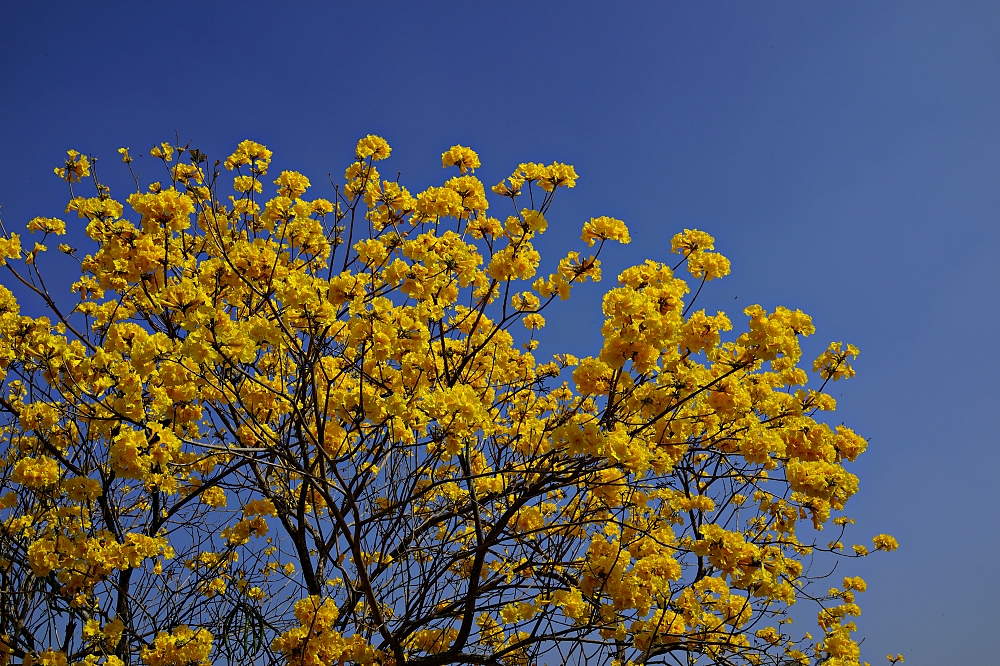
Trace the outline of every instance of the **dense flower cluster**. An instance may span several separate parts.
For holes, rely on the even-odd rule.
[[[570,165],[523,163],[492,189],[510,214],[494,218],[476,151],[455,145],[441,155],[450,178],[415,194],[375,168],[392,153],[384,138],[362,137],[341,182],[322,199],[308,176],[288,169],[269,176],[273,152],[249,139],[215,167],[197,149],[165,143],[149,151],[170,177],[117,201],[95,175],[92,197],[72,192],[66,209],[78,222],[38,216],[26,224],[37,243],[3,232],[0,259],[20,293],[40,298],[48,316],[24,315],[13,292],[0,285],[0,595],[0,665],[208,666],[212,663],[421,664],[649,663],[673,657],[687,663],[859,665],[855,620],[865,580],[846,576],[842,588],[817,589],[828,570],[810,571],[813,561],[868,555],[864,544],[844,552],[845,507],[859,485],[849,468],[868,443],[844,425],[830,427],[820,417],[836,407],[825,383],[852,377],[856,347],[834,343],[804,371],[800,340],[815,332],[810,317],[798,310],[749,306],[739,320],[692,307],[703,284],[729,274],[730,265],[706,232],[685,229],[671,241],[677,265],[650,259],[622,271],[603,298],[602,346],[591,356],[536,357],[547,312],[587,280],[599,282],[607,244],[631,242],[625,222],[602,215],[582,223],[582,245],[547,263],[535,245],[540,235],[565,224],[550,210],[558,190],[574,187],[579,177]],[[59,245],[80,263],[70,302],[48,291],[40,266],[50,235],[90,242],[86,252]],[[820,638],[792,630],[788,607],[805,599],[817,601]],[[95,160],[73,150],[56,173],[71,186],[92,173]],[[897,541],[884,533],[873,537],[874,550],[894,551]]]

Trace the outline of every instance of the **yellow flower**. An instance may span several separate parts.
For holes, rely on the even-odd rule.
[[[259,175],[265,175],[273,153],[261,144],[248,140],[243,140],[238,146],[237,150],[225,160],[224,165],[227,170],[232,170],[242,165],[250,165],[252,173]]]
[[[867,583],[860,577],[856,576],[854,577],[845,577],[843,581],[843,586],[845,590],[855,590],[859,592],[865,592],[867,588]]]
[[[194,630],[185,625],[180,625],[169,632],[160,630],[153,643],[140,649],[140,655],[146,666],[212,666],[209,657],[212,650],[213,636],[208,630],[201,628]]]
[[[200,493],[198,498],[200,502],[214,508],[221,508],[226,506],[227,502],[227,497],[225,491],[218,486],[213,486],[206,489]]]
[[[473,171],[481,166],[480,160],[476,152],[470,148],[459,145],[454,145],[442,155],[442,167],[445,168],[449,166],[459,166],[461,175]]]
[[[451,188],[443,187],[431,187],[417,195],[414,217],[412,219],[419,222],[436,220],[440,218],[449,216],[458,217],[462,215],[463,211],[462,199],[461,195]]]
[[[671,243],[671,248],[673,252],[682,254],[686,256],[698,251],[705,251],[714,249],[714,238],[703,231],[684,229],[684,231],[673,236]]]
[[[258,193],[262,193],[262,183],[254,177],[248,176],[235,176],[233,186],[237,192],[244,193],[250,192],[251,190]]]
[[[880,534],[875,536],[872,540],[877,550],[881,550],[889,552],[896,550],[899,546],[898,541],[893,537],[887,534]]]
[[[376,135],[367,135],[358,141],[356,149],[356,156],[359,161],[364,160],[370,157],[375,161],[383,160],[389,157],[391,150],[390,146],[383,138]]]
[[[174,148],[169,144],[164,142],[150,149],[150,155],[153,157],[159,158],[165,161],[171,161],[174,153]]]
[[[534,313],[525,316],[522,321],[523,325],[530,330],[538,330],[545,326],[545,320],[540,314]]]
[[[856,358],[859,351],[854,345],[848,344],[845,350],[842,342],[833,342],[814,362],[813,369],[820,374],[823,380],[831,378],[835,381],[845,378],[855,377],[855,371],[847,359]]]
[[[545,173],[540,180],[540,184],[545,191],[551,192],[557,187],[574,188],[578,177],[573,166],[559,163],[554,163],[545,169]]]
[[[525,181],[525,179],[515,174],[495,185],[491,188],[494,193],[503,196],[516,197],[521,195],[521,190]]]
[[[28,223],[27,227],[30,232],[39,231],[46,234],[51,233],[58,235],[63,235],[66,231],[66,225],[64,221],[55,218],[35,217]]]
[[[310,185],[309,179],[300,173],[292,171],[282,171],[279,177],[273,183],[279,186],[277,195],[293,199],[297,199],[303,194]]]
[[[261,516],[277,516],[277,510],[272,501],[267,499],[250,500],[242,509],[244,516],[248,517],[260,515]]]
[[[587,242],[588,246],[593,246],[596,240],[615,240],[624,244],[630,243],[630,238],[628,230],[623,221],[605,216],[596,218],[592,218],[584,225],[581,239]]]
[[[90,163],[88,158],[77,151],[73,150],[69,150],[63,167],[58,167],[53,170],[59,177],[68,182],[78,182],[84,177],[90,175]]]
[[[185,185],[190,185],[191,182],[198,183],[202,183],[204,175],[201,169],[195,165],[180,163],[176,163],[170,170],[172,179]]]
[[[18,462],[14,470],[13,480],[18,483],[30,488],[42,489],[54,485],[59,479],[60,468],[57,461],[47,456],[41,456],[36,458],[25,458]]]
[[[590,606],[583,598],[580,590],[576,588],[572,588],[568,590],[559,590],[552,593],[551,597],[552,603],[559,607],[567,617],[577,621],[582,621],[590,610]]]
[[[67,657],[64,652],[49,648],[39,653],[35,656],[29,655],[24,658],[23,662],[23,666],[67,666]]]
[[[0,238],[0,265],[6,265],[6,259],[19,259],[21,256],[21,244],[18,234],[10,234],[9,238]]]
[[[537,296],[530,292],[521,292],[514,295],[511,299],[512,306],[519,311],[532,311],[537,309],[540,305],[540,301]]]
[[[708,281],[729,275],[731,265],[729,259],[718,253],[698,251],[688,255],[688,260],[687,267],[690,273],[696,278],[703,278]]]

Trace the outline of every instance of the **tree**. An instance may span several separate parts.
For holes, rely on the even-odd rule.
[[[848,469],[867,443],[844,425],[831,428],[816,416],[835,407],[826,382],[852,376],[853,345],[832,344],[814,363],[814,389],[800,363],[799,338],[815,331],[802,311],[748,307],[746,332],[735,335],[727,315],[692,309],[703,284],[730,272],[707,233],[686,229],[672,239],[677,265],[649,261],[625,270],[603,299],[603,347],[592,357],[535,358],[543,315],[585,280],[600,281],[600,255],[609,241],[630,242],[624,222],[601,216],[584,223],[582,238],[593,254],[570,251],[547,276],[536,277],[541,259],[531,242],[542,233],[557,190],[576,185],[573,166],[527,163],[491,190],[510,211],[504,221],[491,217],[475,151],[455,145],[441,159],[460,174],[415,196],[375,168],[391,151],[383,138],[367,136],[330,199],[303,199],[311,181],[298,172],[282,171],[275,196],[261,203],[272,153],[248,140],[221,164],[190,148],[163,143],[149,152],[166,166],[165,181],[128,195],[132,220],[96,175],[96,160],[72,150],[56,173],[70,186],[69,212],[84,220],[91,253],[58,246],[81,270],[69,305],[49,291],[40,268],[50,237],[66,233],[64,220],[33,218],[34,247],[3,229],[0,254],[16,288],[39,299],[48,316],[23,316],[13,292],[0,286],[3,461],[0,467],[0,649],[4,663],[162,666],[217,663],[376,664],[856,664],[855,595],[866,587],[857,576],[826,592],[810,581],[830,575],[832,559],[867,555],[863,545],[844,553],[845,504],[858,488]],[[788,608],[799,599],[817,603],[822,639],[792,631]],[[893,550],[897,542],[879,534],[875,549]],[[75,194],[88,177],[93,197]],[[814,532],[833,524],[832,541]],[[676,273],[684,265],[697,291]]]

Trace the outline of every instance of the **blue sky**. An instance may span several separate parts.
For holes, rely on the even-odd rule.
[[[867,559],[854,569],[869,580],[860,621],[865,659],[878,664],[887,652],[905,652],[907,664],[984,663],[997,620],[998,577],[992,572],[1000,537],[995,501],[1000,455],[994,410],[998,401],[997,307],[1000,278],[1000,3],[845,2],[841,3],[458,3],[13,3],[0,2],[0,212],[9,230],[37,215],[61,214],[66,190],[51,173],[68,147],[100,156],[101,176],[128,189],[114,150],[126,144],[138,153],[174,135],[221,159],[244,137],[260,141],[276,152],[274,167],[299,169],[318,183],[342,172],[360,135],[381,133],[394,148],[384,173],[399,169],[412,191],[441,181],[440,153],[455,143],[473,146],[484,161],[479,175],[491,185],[521,161],[574,163],[582,179],[556,202],[547,239],[550,255],[576,240],[582,221],[601,213],[623,218],[632,229],[633,245],[607,253],[605,275],[646,258],[666,259],[671,235],[687,226],[710,231],[733,263],[733,276],[706,289],[705,304],[736,314],[749,303],[798,307],[813,315],[818,331],[808,351],[815,353],[832,339],[859,345],[858,377],[833,391],[841,404],[836,416],[872,440],[867,454],[854,466],[863,490],[852,502],[857,542],[883,530],[900,538],[900,551]],[[580,355],[597,351],[600,289],[590,288],[551,321],[547,338]]]

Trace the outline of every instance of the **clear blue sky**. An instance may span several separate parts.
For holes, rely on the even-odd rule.
[[[647,258],[666,258],[671,235],[686,226],[706,229],[733,262],[733,276],[712,285],[705,303],[735,313],[750,303],[799,307],[813,315],[818,330],[810,352],[835,339],[859,345],[858,378],[836,387],[840,419],[871,439],[869,451],[855,466],[863,492],[852,501],[858,542],[884,530],[900,538],[901,550],[867,559],[854,569],[870,580],[860,620],[864,657],[874,664],[900,650],[913,665],[994,663],[1000,577],[994,571],[1000,539],[996,474],[1000,471],[997,310],[1000,274],[1000,2],[735,3],[423,2],[397,3],[29,3],[0,0],[0,213],[9,230],[35,216],[61,214],[66,191],[51,172],[69,147],[100,156],[102,176],[125,187],[114,150],[126,144],[137,152],[178,135],[219,159],[246,137],[275,150],[275,168],[296,168],[322,184],[328,171],[340,176],[360,135],[383,134],[395,150],[384,171],[398,169],[414,191],[441,180],[440,153],[455,143],[474,146],[483,159],[482,179],[495,183],[521,161],[564,161],[575,165],[582,178],[554,207],[548,248],[576,241],[581,223],[592,215],[614,215],[628,221],[634,244],[609,254],[605,274]],[[549,334],[578,355],[597,351],[600,289],[589,289],[550,324]]]

